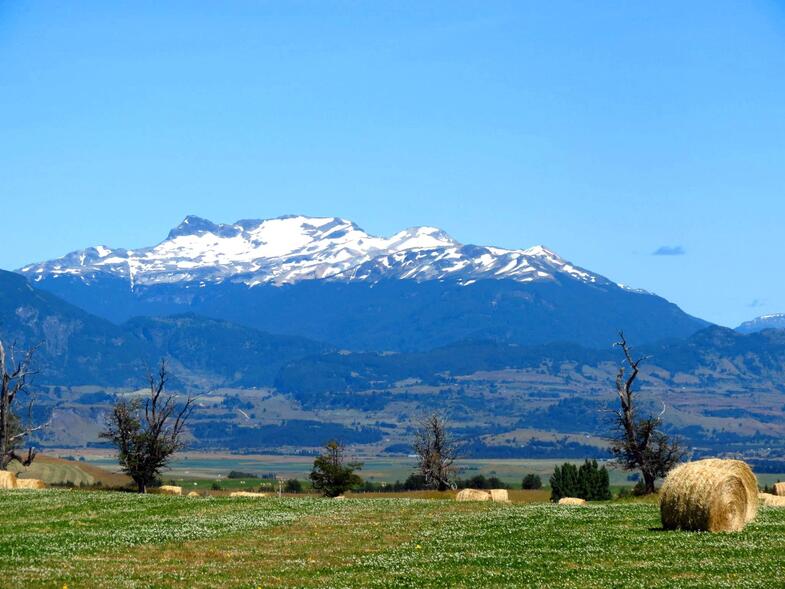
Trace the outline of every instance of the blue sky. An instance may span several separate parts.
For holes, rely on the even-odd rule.
[[[785,212],[785,7],[782,2],[537,3],[515,2],[320,2],[0,3],[0,267],[10,269],[93,244],[132,247],[155,244],[188,213],[224,222],[297,213],[348,217],[370,232],[388,234],[412,225],[438,225],[463,242],[517,247],[543,243],[571,261],[623,283],[660,293],[691,313],[728,326],[767,312],[785,311],[785,281],[781,273]]]

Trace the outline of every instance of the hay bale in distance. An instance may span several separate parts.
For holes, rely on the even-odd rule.
[[[201,497],[201,495],[196,491],[190,491],[187,495],[187,497],[191,497],[192,498],[197,497]]]
[[[510,503],[509,495],[507,489],[490,489],[491,500],[495,502]]]
[[[265,493],[261,493],[242,491],[236,491],[230,493],[230,497],[240,497],[259,498],[263,498],[269,495]]]
[[[582,506],[586,505],[587,503],[586,499],[571,497],[561,497],[558,502],[559,505]]]
[[[785,482],[778,482],[773,485],[773,495],[785,497]]]
[[[43,481],[36,479],[21,479],[17,478],[16,484],[16,488],[21,489],[32,489],[37,490],[46,489],[47,485]]]
[[[766,493],[759,493],[758,497],[765,506],[770,507],[785,507],[785,496],[780,496],[772,494]]]
[[[456,496],[456,501],[491,501],[491,493],[485,491],[474,489],[462,489]]]
[[[757,480],[748,465],[742,461],[732,460],[707,459],[683,464],[672,470],[667,477],[660,492],[660,508],[663,527],[670,530],[676,529],[715,532],[740,530],[757,515],[758,497]]]
[[[0,470],[0,489],[11,489],[16,488],[17,484],[17,477],[13,472]]]
[[[347,497],[343,495],[339,495],[332,498],[335,500],[345,500],[346,498]]]
[[[182,487],[178,486],[170,485],[162,485],[159,489],[159,494],[170,495],[174,495],[178,496],[182,495]]]

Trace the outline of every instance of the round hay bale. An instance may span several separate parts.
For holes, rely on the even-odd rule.
[[[335,500],[344,500],[347,498],[343,495],[339,495],[332,498]]]
[[[785,497],[785,482],[778,482],[773,485],[773,495]]]
[[[580,498],[568,497],[564,497],[558,500],[558,505],[584,506],[587,504],[587,500]]]
[[[758,503],[754,499],[757,495],[759,491],[758,482],[756,477],[750,468],[745,462],[738,460],[710,459],[700,460],[707,466],[723,469],[741,478],[750,498],[746,515],[746,522],[752,521],[756,517]]]
[[[490,489],[491,501],[496,502],[509,503],[510,501],[508,491],[507,489]]]
[[[758,497],[765,506],[770,507],[785,507],[785,497],[767,493],[759,493]]]
[[[178,486],[170,485],[162,485],[159,489],[159,494],[170,495],[174,495],[178,496],[182,495],[182,487]]]
[[[17,478],[16,484],[16,488],[21,489],[32,489],[37,490],[46,489],[47,485],[43,481],[36,479],[21,479]]]
[[[715,532],[740,530],[756,516],[758,503],[757,480],[746,463],[734,460],[707,459],[683,464],[672,470],[667,477],[660,492],[660,508],[663,527],[670,530],[676,529]]]
[[[187,495],[187,497],[191,497],[192,498],[197,497],[201,497],[201,495],[196,491],[190,491]]]
[[[473,489],[464,489],[457,493],[456,498],[457,501],[491,501],[491,494],[485,491]]]
[[[0,489],[12,489],[16,488],[17,484],[17,479],[16,475],[12,472],[8,471],[0,470]]]
[[[236,491],[230,493],[230,497],[238,497],[259,498],[263,498],[268,496],[268,494],[264,493],[249,492],[243,491]]]

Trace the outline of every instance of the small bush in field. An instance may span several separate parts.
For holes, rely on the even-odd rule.
[[[538,475],[534,474],[526,474],[523,479],[521,488],[525,490],[533,490],[542,488],[542,480]]]

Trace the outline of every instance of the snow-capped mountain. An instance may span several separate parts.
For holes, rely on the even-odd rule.
[[[437,227],[414,227],[387,237],[372,236],[351,222],[340,218],[294,216],[219,224],[191,215],[156,246],[131,250],[99,246],[76,251],[56,260],[26,266],[19,271],[37,287],[103,318],[119,324],[135,317],[188,313],[232,322],[278,334],[299,335],[345,349],[399,351],[422,350],[469,339],[486,339],[523,344],[569,342],[605,349],[622,327],[637,343],[690,335],[707,324],[658,296],[631,289],[569,263],[542,246],[518,250],[461,244]]]
[[[291,216],[262,220],[242,220],[232,224],[219,224],[190,215],[158,245],[134,250],[98,246],[72,252],[61,258],[23,267],[19,272],[35,280],[67,275],[89,282],[98,274],[108,274],[129,280],[131,286],[199,282],[238,282],[253,286],[262,284],[283,285],[307,280],[354,281],[374,282],[387,278],[421,281],[450,279],[462,284],[470,284],[481,279],[509,279],[517,282],[552,281],[562,276],[590,283],[609,283],[605,278],[572,265],[542,246],[519,250],[460,244],[441,229],[430,227],[416,227],[404,230],[388,238],[370,235],[352,222],[340,218]]]
[[[743,323],[736,328],[736,331],[747,334],[761,331],[765,329],[785,329],[785,313],[776,313],[761,316]]]

